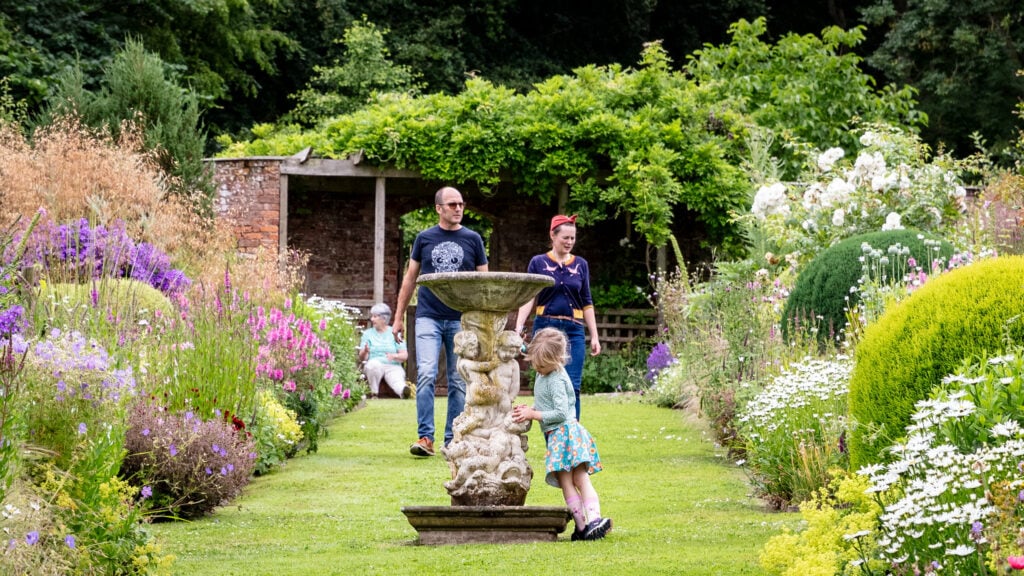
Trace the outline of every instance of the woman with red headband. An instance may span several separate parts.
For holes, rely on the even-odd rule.
[[[553,277],[556,284],[542,290],[535,298],[521,307],[517,313],[516,332],[522,333],[527,319],[532,311],[536,312],[533,327],[533,333],[547,327],[555,328],[565,333],[568,341],[569,359],[566,368],[573,386],[576,398],[575,408],[577,421],[580,416],[580,393],[583,367],[586,348],[585,327],[590,334],[590,355],[598,355],[601,349],[589,281],[589,267],[586,260],[571,253],[576,240],[576,216],[555,215],[551,220],[549,230],[552,248],[549,252],[532,257],[527,273],[543,274]]]

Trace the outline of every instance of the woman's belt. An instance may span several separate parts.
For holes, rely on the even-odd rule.
[[[540,317],[556,320],[570,321],[581,325],[584,323],[582,321],[568,316],[544,315]]]

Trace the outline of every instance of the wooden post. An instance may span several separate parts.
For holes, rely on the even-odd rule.
[[[279,177],[279,230],[278,259],[282,266],[285,262],[287,257],[287,239],[288,199],[288,176],[282,173]]]
[[[374,240],[373,281],[373,298],[375,304],[383,301],[384,271],[385,233],[385,177],[377,177],[375,185],[375,217]]]

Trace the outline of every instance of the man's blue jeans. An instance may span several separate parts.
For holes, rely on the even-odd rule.
[[[448,404],[444,440],[445,446],[453,439],[453,420],[463,412],[465,397],[465,384],[457,372],[456,365],[457,358],[453,351],[454,335],[461,330],[461,322],[457,320],[441,320],[417,317],[415,321],[415,338],[417,381],[416,397],[418,428],[418,436],[433,439],[435,434],[434,410],[435,387],[440,351],[443,343],[446,354]]]
[[[533,329],[534,333],[543,328],[555,328],[565,333],[567,339],[569,360],[565,367],[573,386],[575,394],[575,410],[576,418],[579,422],[581,408],[580,395],[583,367],[587,349],[583,325],[572,321],[539,316],[534,319]]]

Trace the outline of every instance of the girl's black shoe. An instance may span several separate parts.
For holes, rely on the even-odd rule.
[[[602,538],[612,529],[612,522],[610,518],[598,518],[588,524],[583,533],[580,539],[587,540],[597,540]]]

